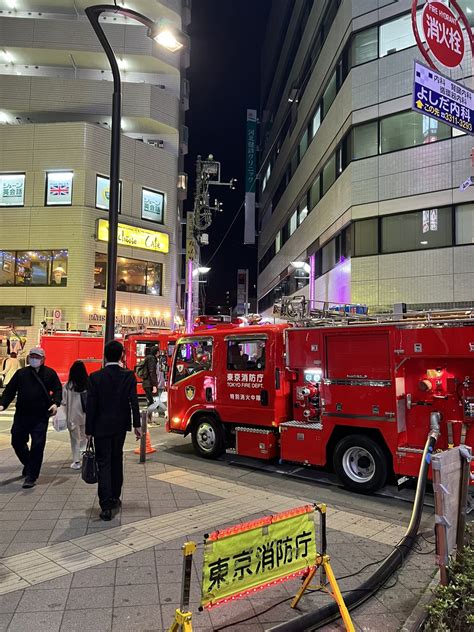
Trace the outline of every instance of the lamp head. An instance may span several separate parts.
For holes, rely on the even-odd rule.
[[[150,29],[149,36],[161,46],[172,53],[177,52],[185,46],[180,39],[176,30],[171,26],[162,24]]]

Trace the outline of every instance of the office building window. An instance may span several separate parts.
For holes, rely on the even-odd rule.
[[[305,153],[307,149],[308,145],[308,130],[306,129],[302,137],[301,138],[299,145],[299,159],[301,162],[301,160]]]
[[[324,166],[322,174],[322,194],[325,195],[336,179],[336,154],[333,154]]]
[[[354,227],[354,245],[353,243],[354,256],[364,256],[373,255],[378,253],[378,218],[371,218],[358,221],[355,222]]]
[[[311,120],[310,127],[310,138],[312,139],[315,135],[319,128],[321,123],[321,107],[319,104]]]
[[[0,285],[14,286],[67,286],[68,259],[68,250],[58,250],[52,251],[46,250],[36,251],[0,251],[1,268],[0,275]]]
[[[336,264],[336,239],[333,239],[325,245],[322,249],[322,274],[326,273],[333,268]]]
[[[337,88],[336,71],[334,71],[329,81],[323,94],[323,100],[322,98],[323,106],[323,118],[326,117],[330,107],[334,100],[337,94]]]
[[[289,181],[296,171],[297,167],[299,163],[298,147],[296,147],[296,148],[291,159],[290,168],[288,180],[289,183]]]
[[[275,254],[279,252],[281,248],[281,232],[279,231],[276,236],[275,241]]]
[[[319,173],[313,182],[310,189],[309,196],[309,202],[311,211],[316,205],[319,201],[321,196],[320,183],[320,178]]]
[[[291,236],[296,230],[298,224],[297,223],[298,212],[295,210],[290,218],[289,223],[289,235]]]
[[[21,173],[13,174],[9,173],[0,174],[0,207],[19,207],[24,206],[25,174]]]
[[[304,221],[308,214],[308,206],[306,202],[307,201],[302,201],[299,206],[298,209],[298,225],[299,225]]]
[[[467,244],[474,244],[474,204],[465,204],[467,205],[455,206],[455,213],[456,235],[456,245]]]
[[[381,153],[385,153],[450,138],[450,130],[449,126],[415,112],[403,112],[380,119],[380,126]]]
[[[451,246],[453,241],[452,226],[452,211],[451,207],[429,209],[397,215],[389,215],[381,218],[381,250],[382,254]]]
[[[376,26],[355,34],[350,45],[350,57],[349,62],[351,67],[371,61],[378,58],[378,27]]]
[[[378,153],[378,121],[373,121],[362,125],[355,126],[352,130],[350,136],[350,159],[355,160],[379,154]]]
[[[270,161],[267,166],[263,179],[262,184],[262,191],[266,190],[265,189],[271,174],[272,164],[271,166],[271,161]]]
[[[147,294],[161,296],[162,294],[162,263],[142,261],[123,257],[119,257],[117,264],[117,291],[133,293]],[[99,289],[105,289],[106,285],[107,267],[107,255],[100,253],[96,253],[94,273],[94,288]]]
[[[380,41],[379,56],[382,57],[407,48],[416,45],[415,38],[413,32],[411,18],[411,14],[408,13],[396,19],[381,25],[379,39]]]

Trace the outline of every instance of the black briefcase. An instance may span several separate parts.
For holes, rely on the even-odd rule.
[[[86,449],[83,455],[82,464],[82,479],[85,483],[90,484],[96,484],[98,479],[97,474],[97,468],[95,452],[93,441],[93,437],[90,437],[87,444]]]

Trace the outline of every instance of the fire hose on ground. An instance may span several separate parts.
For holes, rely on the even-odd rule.
[[[422,515],[428,471],[432,453],[439,435],[440,423],[440,412],[432,412],[430,418],[430,431],[423,452],[414,502],[409,524],[405,535],[395,548],[385,559],[377,570],[357,588],[350,591],[343,597],[348,610],[353,610],[372,597],[387,581],[403,563],[405,559],[415,544]],[[282,624],[270,628],[268,632],[300,632],[317,629],[332,622],[340,617],[339,607],[335,602],[321,608],[302,615]]]

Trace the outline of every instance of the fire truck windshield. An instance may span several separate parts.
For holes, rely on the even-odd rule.
[[[213,343],[212,339],[193,339],[187,341],[185,340],[180,342],[176,352],[174,369],[173,374],[173,384],[189,376],[212,368],[212,359]]]

